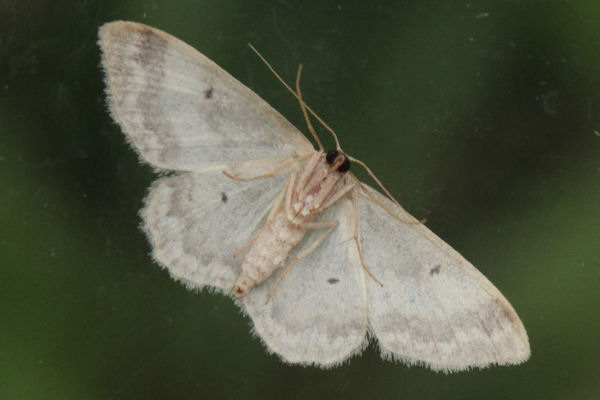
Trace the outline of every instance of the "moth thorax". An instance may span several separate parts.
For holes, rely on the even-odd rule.
[[[308,215],[314,208],[315,203],[314,205],[315,196],[311,194],[310,194],[303,199],[297,202],[293,205],[294,210],[300,215],[304,217]]]
[[[322,174],[316,174],[313,178],[312,182],[308,182],[313,184],[312,189],[302,198],[298,199],[298,201],[293,207],[300,216],[305,217],[312,213],[322,211],[323,206],[334,193],[338,187],[338,183],[343,177],[343,175],[336,171],[321,170]]]

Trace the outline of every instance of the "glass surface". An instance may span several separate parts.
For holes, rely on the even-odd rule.
[[[295,398],[542,399],[600,399],[600,245],[600,4],[596,1],[284,1],[0,1],[0,399]],[[302,87],[305,99],[338,134],[346,152],[366,162],[406,208],[481,270],[508,297],[528,330],[533,357],[521,366],[492,368],[448,375],[381,360],[374,344],[342,366],[328,370],[285,365],[250,333],[250,322],[224,295],[188,291],[151,260],[149,244],[140,228],[138,212],[154,175],[150,167],[141,163],[107,113],[96,36],[101,23],[118,19],[139,21],[167,31],[194,46],[255,91],[306,133],[300,108],[246,45],[254,44],[288,82],[293,82],[298,64],[304,63]],[[323,129],[319,129],[326,143],[333,144]]]

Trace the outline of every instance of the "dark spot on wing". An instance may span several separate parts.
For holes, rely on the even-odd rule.
[[[235,294],[238,298],[243,296],[247,293],[239,286],[236,286],[235,290]]]
[[[221,200],[224,204],[225,203],[228,201],[228,195],[227,197],[226,193],[222,192],[221,195]]]
[[[214,90],[211,86],[210,88],[204,91],[204,95],[205,99],[211,99],[213,96],[213,92]]]
[[[327,279],[327,282],[331,284],[335,284],[339,282],[340,281],[336,278],[331,278]]]
[[[430,272],[430,276],[432,276],[438,274],[440,274],[439,273],[441,269],[441,265],[436,265],[435,267],[431,268]]]

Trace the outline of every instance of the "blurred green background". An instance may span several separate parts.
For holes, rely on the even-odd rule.
[[[553,399],[599,399],[600,393],[600,5],[599,1],[310,1],[158,1],[78,1],[0,0],[0,399],[284,398]],[[289,366],[268,355],[230,299],[205,292],[191,293],[152,262],[137,213],[153,176],[150,166],[141,165],[106,111],[96,38],[98,25],[116,19],[136,20],[162,29],[193,45],[276,107],[300,129],[306,131],[298,105],[251,52],[246,43],[252,42],[287,80],[292,83],[299,63],[304,63],[303,90],[306,101],[337,131],[346,152],[365,161],[404,206],[481,270],[510,300],[528,329],[533,357],[522,366],[493,368],[448,375],[382,361],[374,345],[343,366],[330,370]]]

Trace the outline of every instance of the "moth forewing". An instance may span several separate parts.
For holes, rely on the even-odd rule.
[[[409,364],[424,364],[433,369],[449,372],[494,364],[504,365],[521,363],[529,357],[530,353],[528,337],[521,321],[510,304],[495,286],[463,257],[423,225],[406,224],[390,217],[389,209],[401,219],[412,218],[407,212],[373,189],[363,184],[368,195],[362,192],[358,200],[360,245],[366,262],[376,276],[385,283],[381,286],[367,282],[367,300],[371,311],[369,315],[372,330],[379,340],[380,347],[383,357],[404,361]]]
[[[102,51],[102,66],[106,74],[107,101],[112,117],[118,122],[132,146],[143,160],[158,168],[169,170],[201,172],[215,167],[252,161],[283,158],[288,159],[314,151],[309,141],[288,121],[255,93],[194,48],[169,34],[143,24],[123,21],[117,21],[100,26],[98,44]]]

